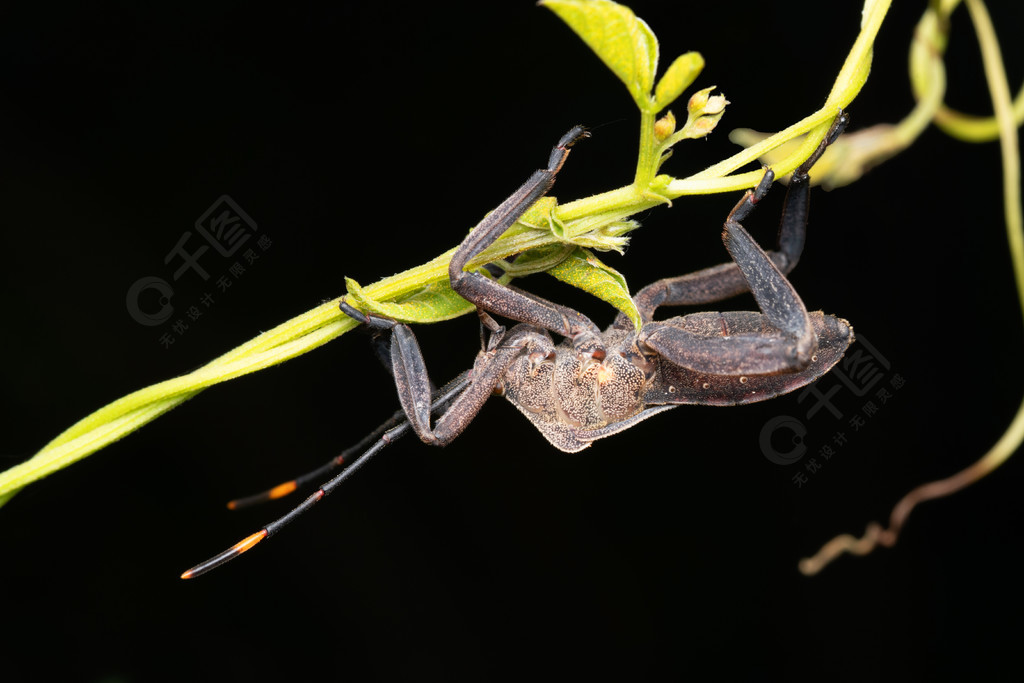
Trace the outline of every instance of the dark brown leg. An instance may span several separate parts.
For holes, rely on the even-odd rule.
[[[528,294],[520,290],[502,285],[478,273],[463,270],[469,261],[493,243],[509,228],[539,199],[549,191],[571,148],[578,140],[590,134],[578,125],[565,134],[553,149],[546,168],[535,171],[523,185],[477,225],[461,244],[450,262],[449,275],[453,289],[465,298],[486,311],[541,328],[572,339],[579,353],[591,356],[598,360],[603,359],[603,351],[600,347],[600,330],[589,318],[577,312]]]
[[[687,274],[657,281],[639,291],[634,298],[642,318],[646,322],[652,320],[656,308],[665,305],[701,305],[718,301],[749,291],[746,281],[736,263],[726,263]],[[788,274],[796,264],[804,247],[809,207],[809,170],[834,140],[842,133],[849,121],[847,114],[843,111],[836,119],[828,133],[814,153],[794,171],[788,187],[780,222],[776,249],[766,252],[769,258],[783,274]],[[769,189],[760,186],[749,194],[750,206],[737,220],[741,221]],[[615,324],[627,328],[632,324],[621,314]]]
[[[692,275],[662,281],[644,289],[636,298],[647,321],[658,305],[710,302],[746,290],[752,293],[762,313],[699,313],[662,322],[646,322],[640,340],[670,363],[695,371],[718,375],[765,375],[801,371],[810,364],[818,343],[813,324],[803,303],[776,261],[760,248],[741,224],[770,189],[775,175],[769,169],[757,187],[747,192],[727,217],[722,239],[734,263],[701,271]],[[802,249],[807,220],[808,170],[846,126],[847,116],[841,114],[813,155],[796,170],[788,193],[780,230],[779,242],[782,265],[792,267]]]

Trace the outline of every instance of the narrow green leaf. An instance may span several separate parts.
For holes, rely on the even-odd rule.
[[[432,323],[454,318],[474,310],[475,306],[460,296],[452,289],[448,280],[437,281],[429,284],[410,296],[397,302],[382,302],[369,297],[358,283],[350,278],[345,278],[347,287],[347,299],[363,312],[379,315],[405,323]]]
[[[643,324],[631,297],[624,277],[619,272],[603,263],[592,253],[586,249],[578,248],[561,263],[546,272],[558,279],[582,290],[612,305],[629,317],[638,332]]]
[[[651,110],[652,104],[650,93],[653,87],[658,61],[658,41],[648,25],[628,8],[608,0],[542,0],[541,4],[554,12],[586,43],[618,78],[623,81],[641,110],[646,112]]]
[[[668,106],[682,94],[693,82],[702,70],[704,66],[704,60],[701,54],[693,51],[679,56],[670,66],[656,86],[654,98],[654,112],[656,113]]]

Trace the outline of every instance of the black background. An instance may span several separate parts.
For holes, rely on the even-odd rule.
[[[389,449],[315,512],[235,563],[197,581],[179,581],[180,571],[256,529],[287,506],[228,514],[223,501],[269,486],[319,464],[395,410],[395,392],[361,336],[353,334],[287,364],[216,387],[96,455],[20,493],[0,513],[2,680],[121,681],[326,678],[348,680],[552,678],[955,679],[997,680],[1019,676],[1021,489],[1024,467],[1018,457],[981,485],[916,510],[898,546],[863,559],[844,558],[813,580],[798,575],[795,563],[837,532],[859,532],[914,485],[958,471],[990,447],[1012,417],[1024,383],[1021,318],[1004,237],[998,146],[961,144],[930,128],[909,150],[849,188],[814,194],[809,244],[792,280],[809,306],[848,318],[907,383],[856,432],[849,423],[864,403],[847,392],[835,399],[844,418],[809,418],[806,444],[815,450],[841,431],[848,440],[817,472],[769,463],[757,445],[761,426],[775,416],[806,414],[795,395],[740,409],[681,408],[570,457],[554,451],[506,402],[492,401],[462,437],[442,452],[408,439]],[[81,417],[136,389],[189,371],[253,336],[344,292],[344,275],[366,284],[440,254],[545,160],[551,144],[575,122],[595,127],[594,137],[574,151],[555,189],[562,201],[618,187],[632,179],[637,115],[624,88],[555,16],[526,3],[257,9],[243,3],[127,9],[118,3],[6,9],[0,32],[0,208],[3,228],[3,459],[13,466]],[[634,3],[661,40],[663,66],[684,50],[700,50],[708,63],[694,87],[718,86],[733,103],[709,140],[682,144],[664,170],[681,177],[734,152],[725,132],[739,126],[778,130],[819,107],[858,29],[859,3],[794,2]],[[168,349],[126,313],[125,292],[142,275],[169,275],[162,259],[213,201],[227,193],[273,243],[226,294],[185,275],[177,292],[186,307],[211,290],[216,303]],[[736,196],[690,198],[645,214],[626,257],[607,256],[633,286],[721,261],[720,224]],[[899,120],[913,105],[906,74],[908,40],[924,3],[896,3],[879,38],[872,77],[852,108],[853,128]],[[977,113],[991,111],[968,15],[958,11],[949,52],[949,104]],[[478,344],[477,323],[469,317],[418,330],[434,378],[445,379],[470,365]],[[992,2],[1012,85],[1024,78],[1020,7]],[[609,321],[613,311],[539,275],[519,284]],[[763,243],[771,242],[782,193],[775,192],[748,226]],[[203,258],[215,280],[228,263],[212,252]]]

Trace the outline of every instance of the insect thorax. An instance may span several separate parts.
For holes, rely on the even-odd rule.
[[[533,341],[506,372],[502,382],[505,397],[533,422],[552,444],[571,453],[586,446],[575,439],[574,434],[604,427],[635,415],[643,409],[644,392],[651,379],[651,366],[637,353],[632,332],[609,330],[603,337],[607,355],[603,362],[582,360],[567,340],[556,348],[546,335]]]

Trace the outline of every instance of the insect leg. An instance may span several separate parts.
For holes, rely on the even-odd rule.
[[[548,348],[551,344],[550,338],[540,330],[527,325],[517,325],[505,334],[497,344],[491,343],[487,351],[479,355],[471,374],[472,382],[453,402],[439,419],[432,433],[437,445],[446,445],[464,431],[483,405],[499,386],[508,369],[517,358],[538,348]]]
[[[790,272],[798,261],[804,246],[809,211],[810,181],[809,172],[825,151],[843,132],[849,124],[849,114],[841,109],[826,135],[809,157],[791,174],[781,216],[777,241],[777,250],[773,252],[772,259],[784,274]]]
[[[819,339],[816,328],[823,334],[828,345],[846,347],[852,340],[852,333],[845,321],[817,314],[812,319],[802,301],[779,267],[753,239],[741,224],[768,191],[774,179],[774,173],[769,169],[757,187],[747,192],[725,220],[723,240],[746,287],[753,295],[763,315],[752,313],[703,313],[646,324],[641,335],[642,341],[672,363],[695,371],[721,375],[765,375],[801,371],[812,363]],[[807,171],[824,150],[840,133],[846,124],[846,115],[841,113],[814,154],[796,170],[797,192],[787,196],[787,215],[783,219],[781,232],[798,232],[797,236],[780,237],[780,243],[802,248],[806,212]]]
[[[743,312],[735,313],[698,313],[679,318],[645,324],[640,336],[641,342],[657,352],[665,360],[693,371],[719,375],[764,375],[802,370],[809,365],[818,342],[813,323],[801,299],[786,278],[736,219],[743,216],[753,204],[748,193],[730,215],[725,225],[725,243],[763,314]],[[771,171],[764,176],[770,183]]]
[[[644,322],[652,320],[656,308],[665,305],[701,305],[722,300],[748,291],[747,283],[736,263],[730,262],[680,276],[663,279],[646,286],[635,295],[634,299]],[[844,111],[839,113],[825,137],[809,158],[793,172],[787,191],[780,222],[776,249],[765,252],[783,274],[788,274],[797,263],[804,247],[809,207],[809,171],[825,150],[843,131],[850,119]],[[761,185],[744,197],[746,204],[741,216],[735,216],[735,220],[742,221],[768,190],[763,178]],[[615,322],[618,327],[629,328],[633,324],[621,314]]]
[[[589,135],[582,126],[576,126],[565,134],[552,150],[547,167],[534,172],[524,184],[481,221],[460,244],[450,262],[449,275],[453,289],[462,296],[484,310],[521,322],[545,329],[573,339],[579,353],[585,353],[600,361],[605,354],[599,343],[600,330],[589,318],[575,311],[555,305],[514,288],[504,286],[478,273],[464,270],[469,261],[493,243],[507,230],[539,199],[549,191],[571,148],[577,141]]]
[[[477,362],[471,374],[471,382],[453,401],[432,429],[431,424],[430,382],[423,356],[414,334],[409,326],[387,318],[362,313],[344,301],[339,306],[346,314],[371,326],[392,330],[391,355],[393,373],[401,405],[414,431],[425,443],[441,446],[448,444],[462,432],[494,391],[505,371],[537,333],[530,326],[521,325],[504,334],[495,348],[489,348]]]
[[[740,202],[726,220],[723,238],[726,247],[735,262],[755,299],[771,326],[782,332],[783,336],[796,343],[795,356],[809,358],[816,340],[806,308],[796,291],[783,274],[740,223],[750,212],[767,190],[775,176],[769,169],[758,187]]]

